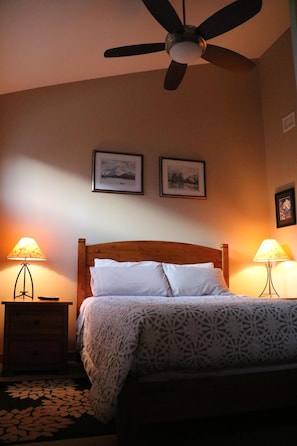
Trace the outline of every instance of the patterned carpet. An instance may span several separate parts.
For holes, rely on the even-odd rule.
[[[114,433],[115,429],[114,424],[106,425],[101,424],[93,417],[93,412],[88,399],[89,383],[87,379],[56,378],[58,379],[30,380],[15,382],[0,382],[0,444],[16,445],[28,442],[56,440],[104,435]]]

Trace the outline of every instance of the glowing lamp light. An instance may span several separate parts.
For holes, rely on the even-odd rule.
[[[273,284],[272,279],[272,263],[275,262],[284,261],[289,259],[287,255],[283,249],[275,239],[265,239],[261,244],[256,253],[253,259],[254,262],[262,262],[266,264],[267,276],[266,283],[259,297],[266,296],[272,297],[274,295],[279,296]]]
[[[14,288],[14,299],[21,297],[25,298],[26,297],[33,299],[34,295],[34,288],[32,276],[29,267],[28,261],[43,261],[47,259],[36,242],[33,238],[23,237],[18,242],[12,250],[7,257],[10,260],[15,260],[22,261],[22,266],[17,276]],[[23,281],[23,287],[22,291],[18,294],[16,294],[16,287],[22,275]],[[26,289],[26,277],[29,276],[29,280],[31,291],[30,295]]]

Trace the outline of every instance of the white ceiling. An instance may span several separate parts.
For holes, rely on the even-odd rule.
[[[164,52],[131,57],[106,59],[103,55],[105,49],[117,46],[133,44],[164,41],[166,32],[153,18],[140,0],[0,0],[0,94],[58,84],[136,72],[166,68],[170,61],[168,55]],[[264,0],[261,12],[249,21],[237,28],[212,40],[211,43],[239,52],[249,58],[259,58],[290,25],[289,21],[288,0]],[[231,2],[231,0],[186,0],[186,24],[198,25],[215,12]],[[182,0],[172,0],[172,4],[182,19]]]

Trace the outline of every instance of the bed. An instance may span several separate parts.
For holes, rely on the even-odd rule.
[[[90,398],[97,418],[104,423],[116,417],[119,445],[141,444],[139,437],[142,424],[171,421],[296,405],[297,399],[297,300],[261,299],[235,295],[229,291],[229,268],[228,245],[223,243],[219,249],[192,244],[162,241],[125,241],[87,245],[85,239],[78,239],[77,303],[78,307],[78,346],[83,364],[91,382]]]

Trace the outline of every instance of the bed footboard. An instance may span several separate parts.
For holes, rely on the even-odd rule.
[[[253,411],[260,411],[284,407],[297,406],[297,368],[290,369],[253,371],[246,373],[236,372],[229,374],[222,374],[208,376],[204,374],[196,378],[181,380],[172,380],[160,382],[150,382],[129,378],[126,382],[119,398],[117,422],[118,446],[138,446],[145,443],[141,437],[142,433],[141,427],[145,424],[165,422],[184,421],[214,416],[235,414]]]

